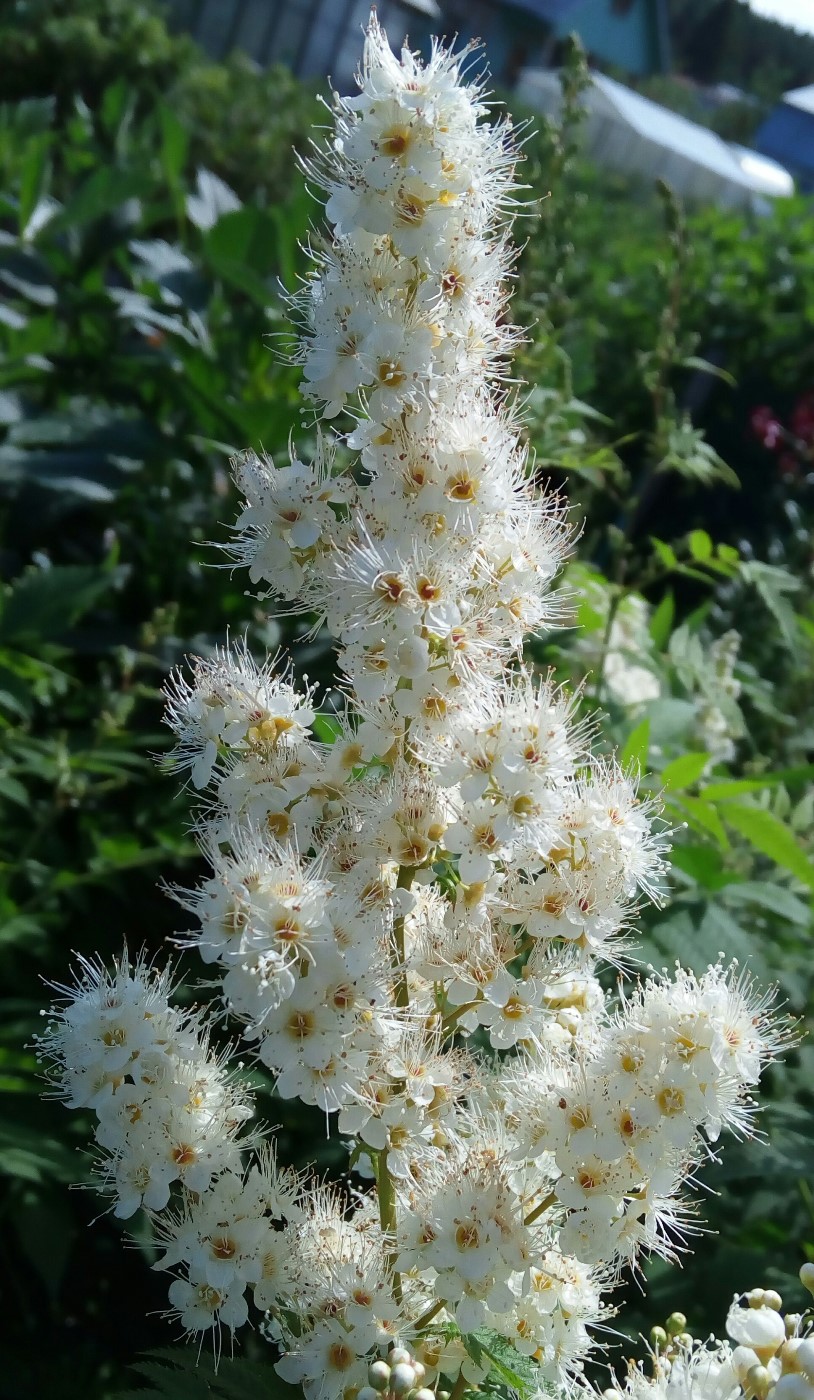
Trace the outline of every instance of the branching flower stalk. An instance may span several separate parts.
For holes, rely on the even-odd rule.
[[[344,698],[332,743],[320,741],[314,693],[298,689],[278,656],[259,667],[241,646],[217,651],[171,682],[167,716],[179,739],[174,762],[205,795],[198,832],[212,875],[180,898],[195,921],[185,940],[220,981],[223,1005],[282,1096],[318,1106],[350,1149],[348,1187],[298,1178],[245,1123],[252,1106],[210,1048],[205,1016],[172,1009],[169,974],[125,957],[110,973],[90,962],[57,1004],[39,1045],[66,1104],[96,1111],[99,1185],[120,1217],[149,1212],[172,1281],[169,1304],[188,1333],[236,1331],[254,1310],[276,1352],[276,1371],[317,1400],[448,1386],[457,1397],[490,1368],[483,1329],[531,1360],[540,1384],[577,1376],[619,1274],[649,1250],[673,1257],[691,1223],[683,1187],[727,1127],[748,1134],[760,1069],[787,1039],[765,999],[734,966],[633,977],[616,998],[598,974],[631,962],[631,926],[641,901],[660,898],[665,843],[654,810],[615,761],[596,758],[572,697],[523,665],[523,637],[564,617],[552,583],[574,539],[562,502],[536,487],[528,471],[508,365],[518,334],[506,317],[517,150],[508,121],[491,121],[479,84],[465,82],[461,56],[436,47],[425,67],[407,50],[397,60],[374,18],[367,33],[359,97],[335,100],[335,136],[307,170],[325,188],[331,235],[293,309],[301,324],[303,391],[320,433],[316,459],[277,466],[248,452],[234,464],[244,501],[233,552],[268,595],[320,618],[336,637]]]

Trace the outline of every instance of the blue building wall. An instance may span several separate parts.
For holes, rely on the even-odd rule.
[[[807,192],[814,192],[814,115],[786,103],[779,103],[769,115],[758,131],[754,144],[757,150],[781,163],[795,176],[801,189]]]

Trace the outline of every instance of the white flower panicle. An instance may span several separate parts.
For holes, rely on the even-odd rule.
[[[175,1183],[188,1192],[203,1193],[224,1173],[239,1168],[242,1148],[251,1146],[254,1139],[238,1137],[247,1119],[253,1115],[253,1103],[228,1074],[222,1058],[209,1051],[207,1028],[195,1012],[183,1012],[170,1005],[171,982],[169,970],[159,971],[139,959],[132,968],[123,960],[110,974],[98,963],[81,959],[81,971],[74,986],[58,987],[61,997],[37,1046],[40,1058],[48,1062],[54,1090],[72,1108],[91,1108],[96,1115],[95,1139],[101,1150],[97,1162],[100,1190],[114,1198],[114,1214],[127,1219],[141,1207],[159,1212],[167,1206]]]
[[[479,85],[465,83],[461,59],[437,46],[426,66],[406,50],[398,60],[371,19],[358,98],[336,100],[334,139],[308,170],[325,187],[331,234],[297,300],[303,387],[320,435],[316,459],[277,466],[246,453],[234,466],[245,500],[233,553],[270,594],[325,621],[338,640],[345,706],[326,716],[278,656],[258,666],[242,644],[217,650],[168,685],[168,720],[179,741],[171,761],[204,796],[196,827],[211,874],[179,897],[194,923],[178,942],[197,951],[253,1057],[272,1074],[278,1095],[317,1107],[348,1146],[357,1183],[331,1189],[296,1178],[240,1127],[252,1108],[211,1051],[204,1016],[171,1007],[169,975],[123,961],[111,975],[89,963],[40,1043],[65,1102],[97,1112],[101,1181],[120,1215],[153,1211],[174,1314],[187,1332],[240,1328],[253,1308],[279,1352],[277,1371],[315,1400],[433,1395],[425,1386],[482,1381],[491,1363],[469,1334],[490,1328],[556,1385],[579,1375],[595,1326],[611,1315],[605,1292],[644,1251],[676,1252],[693,1222],[682,1188],[725,1128],[748,1133],[760,1069],[787,1039],[762,999],[734,966],[629,980],[615,997],[599,976],[604,965],[628,972],[639,905],[662,897],[665,843],[655,806],[613,758],[595,756],[576,699],[522,663],[523,635],[561,617],[551,586],[573,538],[562,504],[533,483],[505,375],[517,334],[506,319],[516,149],[508,122],[492,122]]]

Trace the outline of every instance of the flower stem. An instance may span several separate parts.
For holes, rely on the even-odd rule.
[[[396,1194],[393,1179],[387,1164],[387,1152],[385,1148],[378,1154],[376,1175],[380,1222],[383,1234],[392,1244],[388,1257],[393,1279],[393,1296],[399,1304],[402,1300],[402,1288],[400,1275],[395,1266],[398,1255],[396,1244],[397,1214]]]
[[[397,977],[395,989],[395,1002],[397,1007],[406,1008],[409,1004],[409,995],[406,970],[405,937],[405,916],[401,914],[395,918],[393,925],[393,959]],[[409,890],[415,874],[415,867],[401,865],[399,869],[396,888]]]
[[[417,1332],[425,1328],[446,1305],[446,1300],[442,1298],[434,1303],[417,1319],[413,1325],[413,1329]]]
[[[551,1191],[524,1219],[524,1225],[528,1225],[533,1223],[551,1206],[556,1202],[557,1196],[555,1191]]]
[[[460,1400],[466,1390],[469,1383],[461,1371],[455,1383],[450,1395],[450,1400]]]

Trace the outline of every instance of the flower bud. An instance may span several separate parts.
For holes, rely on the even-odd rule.
[[[666,1346],[668,1338],[667,1333],[663,1327],[659,1326],[655,1326],[651,1328],[649,1336],[651,1346],[656,1350],[659,1350]]]
[[[800,1282],[806,1290],[814,1295],[814,1263],[808,1262],[801,1266],[799,1273]]]
[[[414,1371],[417,1384],[420,1386],[424,1380],[426,1375],[426,1368],[420,1361],[413,1359],[410,1364],[412,1365]]]
[[[356,1395],[356,1400],[379,1400],[379,1393],[372,1387],[368,1385],[359,1389]]]
[[[387,1364],[392,1367],[402,1363],[408,1364],[412,1364],[412,1357],[410,1352],[405,1347],[396,1345],[390,1349],[388,1353]]]
[[[375,1392],[383,1392],[387,1390],[390,1382],[391,1370],[390,1366],[385,1361],[379,1360],[372,1363],[368,1369],[368,1384]]]
[[[416,1378],[413,1366],[405,1362],[399,1362],[392,1368],[390,1382],[390,1389],[395,1396],[404,1396],[414,1388]]]
[[[801,1343],[801,1339],[794,1337],[787,1339],[780,1349],[778,1356],[784,1373],[789,1372],[797,1372],[800,1368],[797,1355]]]
[[[777,1312],[781,1311],[782,1307],[782,1298],[780,1294],[774,1290],[766,1290],[763,1295],[763,1305]]]
[[[764,1366],[758,1365],[750,1368],[745,1379],[744,1388],[748,1395],[754,1396],[756,1400],[766,1400],[773,1383],[771,1375]]]
[[[676,1311],[669,1316],[666,1323],[666,1330],[669,1336],[673,1337],[681,1333],[686,1331],[687,1323],[686,1317],[683,1313]]]
[[[750,1369],[760,1364],[757,1354],[750,1346],[739,1345],[733,1350],[731,1361],[733,1371],[739,1382],[743,1384]]]
[[[422,1387],[415,1391],[413,1396],[413,1400],[436,1400],[435,1394],[429,1387]]]
[[[770,1308],[762,1305],[752,1306],[750,1296],[750,1307],[742,1308],[736,1303],[730,1308],[727,1318],[727,1332],[732,1340],[750,1347],[756,1352],[760,1361],[764,1362],[774,1355],[785,1339],[785,1329],[783,1321],[779,1314]]]

